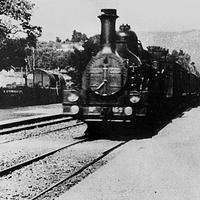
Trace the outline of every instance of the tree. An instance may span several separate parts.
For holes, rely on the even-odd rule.
[[[14,35],[18,32],[22,32],[26,33],[29,39],[30,45],[35,45],[35,43],[36,37],[40,37],[42,29],[38,26],[34,26],[30,24],[31,14],[32,16],[32,10],[34,6],[35,5],[27,0],[0,0],[0,45],[1,43],[2,45],[6,38],[11,37],[9,36]]]
[[[100,43],[100,35],[96,35],[92,37],[91,37],[86,41],[84,42],[83,46],[84,50],[82,51],[80,51],[76,49],[75,50],[71,55],[69,61],[69,66],[70,66],[75,70],[70,71],[69,74],[72,78],[73,82],[75,83],[76,87],[80,88],[82,83],[82,75],[87,65],[93,56],[95,56],[100,49],[101,48]]]
[[[60,69],[64,69],[69,65],[69,61],[71,52],[66,52],[62,50],[59,48],[58,47],[57,43],[52,41],[48,41],[50,42],[38,42],[37,46],[36,57],[36,64],[38,68],[49,69],[55,69],[59,68]]]
[[[21,38],[19,39],[6,39],[5,43],[0,50],[0,70],[4,69],[8,69],[7,70],[12,66],[13,66],[16,68],[25,67],[26,63],[25,62],[26,55],[25,48],[27,44],[27,42],[25,38]]]
[[[65,39],[64,43],[70,42],[71,41],[67,38],[68,39]]]
[[[78,33],[75,29],[73,32],[71,41],[74,42],[84,42],[88,39],[86,35],[86,34],[79,32]]]
[[[69,51],[63,51],[62,48],[58,48],[59,46],[57,45],[58,41],[40,42],[39,41],[37,45],[36,58],[36,66],[40,68],[47,69],[53,69],[57,68],[61,69],[65,69],[72,78],[73,82],[75,83],[75,87],[80,88],[81,86],[81,78],[86,66],[93,56],[97,54],[101,47],[100,44],[100,35],[96,35],[92,37],[91,37],[83,42],[83,46],[84,50],[82,51],[75,48],[73,52]],[[65,43],[65,42],[61,43],[59,44],[61,45]]]
[[[28,56],[30,57],[33,55],[28,55],[29,52],[34,50],[32,49],[36,47],[37,37],[41,36],[42,29],[41,27],[30,24],[30,22],[34,5],[33,3],[29,2],[29,0],[0,0],[0,60],[1,66],[0,64],[1,69],[6,68],[10,68],[12,64],[15,67],[25,67],[27,64],[25,60]],[[25,33],[26,38],[22,38],[18,39],[19,38],[15,37],[18,32]]]
[[[57,43],[61,43],[63,41],[58,37],[56,37],[56,41]]]

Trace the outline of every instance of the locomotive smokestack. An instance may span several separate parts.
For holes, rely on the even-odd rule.
[[[99,17],[101,21],[101,44],[103,47],[106,46],[111,47],[112,50],[116,49],[115,48],[115,25],[116,19],[119,17],[116,14],[116,9],[102,9],[101,12],[105,13],[97,17]]]

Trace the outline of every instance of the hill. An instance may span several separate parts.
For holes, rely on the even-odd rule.
[[[198,71],[200,71],[200,30],[189,30],[191,31],[175,32],[141,32],[137,33],[139,40],[141,40],[143,47],[152,46],[161,46],[166,48],[170,50],[170,51],[174,49],[178,50],[182,49],[184,52],[188,53],[191,57],[191,61],[195,62]]]

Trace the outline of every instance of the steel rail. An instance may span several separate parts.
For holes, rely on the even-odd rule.
[[[82,139],[82,140],[66,145],[60,148],[58,148],[49,152],[48,152],[36,157],[23,162],[7,168],[3,170],[0,171],[0,177],[4,176],[16,170],[21,169],[21,168],[26,166],[45,158],[46,157],[56,153],[57,152],[70,147],[75,145],[78,144],[88,141],[87,139]]]
[[[45,121],[47,120],[40,122],[35,123],[31,122],[34,124],[23,125],[10,128],[5,128],[7,129],[0,130],[0,135],[8,134],[10,133],[17,132],[19,131],[32,129],[36,127],[41,127],[49,125],[58,124],[56,123],[66,122],[72,120],[72,118],[70,117],[67,117],[59,119],[54,119],[50,121]]]
[[[78,126],[84,124],[84,122],[78,122],[78,123],[70,125],[65,127],[59,128],[49,131],[43,132],[43,135],[46,134],[54,132],[59,131],[73,127]],[[14,141],[12,140],[13,141],[8,141],[0,142],[0,144],[3,144],[8,143]],[[29,137],[25,138],[22,138],[14,140],[15,141],[19,140],[28,139]],[[27,128],[26,130],[28,130]]]
[[[105,151],[99,156],[79,169],[72,173],[66,177],[62,179],[56,183],[44,190],[37,195],[31,198],[30,200],[35,200],[51,190],[64,182],[71,179],[72,178],[78,175],[83,171],[100,160],[116,149],[125,144],[130,140],[126,140],[128,141],[120,142],[122,143],[118,144],[111,148]]]
[[[0,121],[0,130],[7,128],[8,128],[24,125],[34,123],[45,121],[47,121],[53,119],[57,119],[65,117],[67,117],[66,115],[62,113],[63,114],[59,113],[61,114],[55,114],[47,115],[49,114],[41,115],[36,115],[28,117],[16,118],[8,120]]]

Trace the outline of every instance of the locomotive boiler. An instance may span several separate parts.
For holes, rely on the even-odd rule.
[[[188,96],[195,95],[199,95],[200,81],[199,77],[186,71],[183,67],[176,63],[167,61],[166,58],[168,51],[162,51],[160,56],[155,56],[157,53],[144,50],[141,43],[138,39],[136,34],[131,30],[129,25],[121,25],[118,32],[115,31],[115,24],[118,17],[115,9],[101,9],[102,13],[99,17],[101,24],[101,36],[100,34],[101,49],[96,56],[92,57],[90,61],[87,65],[82,77],[82,86],[80,90],[68,89],[64,90],[63,110],[65,114],[72,116],[77,119],[83,120],[90,124],[118,122],[125,123],[134,123],[136,118],[153,117],[158,116],[170,107],[176,105]]]

